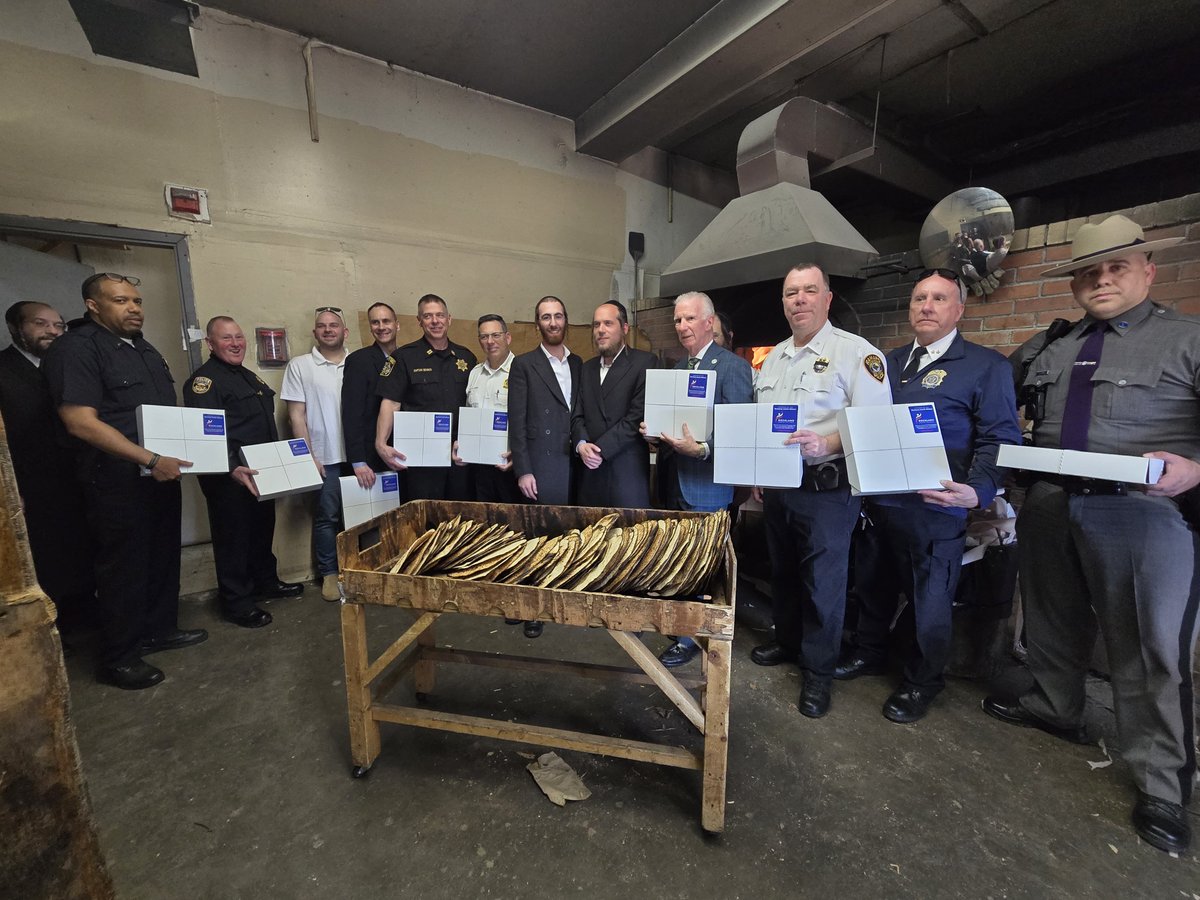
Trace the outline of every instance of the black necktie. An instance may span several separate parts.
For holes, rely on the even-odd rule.
[[[1088,427],[1090,419],[1094,387],[1093,377],[1101,357],[1104,335],[1108,328],[1107,322],[1093,322],[1088,328],[1088,335],[1081,347],[1071,370],[1061,429],[1060,442],[1062,449],[1068,449],[1086,451],[1088,447]]]
[[[906,383],[914,377],[922,366],[922,361],[927,353],[926,347],[918,345],[913,351],[910,360],[904,369],[901,374],[901,383]]]
[[[688,369],[693,370],[697,369],[700,362],[700,359],[697,357],[690,357],[688,361]]]

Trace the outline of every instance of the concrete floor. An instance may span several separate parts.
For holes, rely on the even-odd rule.
[[[823,720],[805,720],[794,708],[799,682],[795,667],[757,668],[747,658],[759,635],[741,629],[735,644],[726,832],[714,838],[699,830],[699,774],[561,751],[592,791],[591,799],[558,808],[545,799],[525,769],[537,748],[383,725],[383,753],[366,780],[350,779],[338,609],[310,587],[302,600],[273,602],[274,625],[253,632],[220,623],[209,606],[186,604],[183,625],[210,628],[205,645],[152,657],[168,674],[164,685],[132,694],[93,684],[86,651],[69,660],[74,721],[105,854],[122,900],[434,897],[587,898],[1002,897],[1200,897],[1200,862],[1194,852],[1176,859],[1140,843],[1127,823],[1132,794],[1124,762],[1093,769],[1104,753],[992,721],[978,710],[986,685],[953,681],[926,720],[914,726],[895,726],[878,714],[892,681],[875,677],[835,686],[833,712]],[[695,731],[653,688],[445,665],[432,704],[442,709],[698,746]],[[625,664],[627,660],[606,633],[550,625],[536,642],[494,619],[446,616],[438,639],[457,646]],[[410,613],[371,607],[367,615],[374,653],[401,632]],[[1115,745],[1106,684],[1094,683],[1088,724]],[[407,703],[411,688],[403,681],[392,696]],[[646,636],[656,650],[666,639]]]

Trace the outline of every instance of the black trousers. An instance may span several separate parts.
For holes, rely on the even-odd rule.
[[[851,496],[848,483],[843,476],[840,487],[822,492],[805,488],[764,490],[764,513],[772,571],[773,611],[777,642],[800,656],[800,664],[812,678],[831,679],[837,661],[844,622],[851,536],[859,517],[861,499]]]
[[[511,504],[526,503],[526,499],[517,486],[515,473],[511,470],[501,471],[490,465],[474,464],[468,467],[472,470],[474,485],[474,497],[481,502],[487,502]]]
[[[447,467],[411,467],[404,472],[405,500],[425,499],[466,501],[471,499],[468,467],[451,465]]]
[[[87,518],[83,485],[77,482],[73,472],[60,471],[52,478],[18,476],[31,552],[39,584],[56,605],[58,629],[64,633],[101,626],[96,598],[95,561],[90,528],[79,527]]]
[[[227,474],[198,475],[207,505],[218,585],[219,602],[223,613],[231,615],[245,614],[254,608],[254,596],[260,588],[277,582],[277,561],[272,549],[275,520],[275,500],[259,501],[244,487]]]
[[[936,693],[944,687],[943,672],[950,653],[952,630],[952,605],[958,583],[964,546],[965,520],[930,508],[897,507],[867,502],[868,516],[871,523],[856,546],[856,583],[860,604],[856,649],[868,660],[880,662],[886,660],[890,629],[901,593],[907,597],[913,611],[914,641],[905,658],[904,685]]]
[[[178,628],[181,530],[181,490],[178,482],[160,482],[140,474],[139,466],[101,453],[86,466],[83,489],[96,566],[97,603],[101,624],[100,665],[127,666],[139,658],[142,639],[166,635]]]

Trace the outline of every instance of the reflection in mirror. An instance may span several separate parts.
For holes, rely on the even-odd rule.
[[[954,192],[937,204],[925,220],[920,234],[919,249],[924,266],[948,268],[958,272],[975,294],[991,293],[999,284],[999,279],[1003,272],[1001,265],[1007,254],[1014,233],[1014,217],[1008,201],[995,191],[981,187],[971,187]]]

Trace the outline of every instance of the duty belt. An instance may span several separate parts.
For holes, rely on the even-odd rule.
[[[1054,474],[1038,473],[1036,480],[1056,485],[1069,495],[1098,496],[1124,496],[1128,494],[1130,486],[1124,482]]]
[[[800,489],[819,492],[833,490],[848,484],[846,465],[844,458],[838,458],[827,462],[811,465],[805,463]]]

